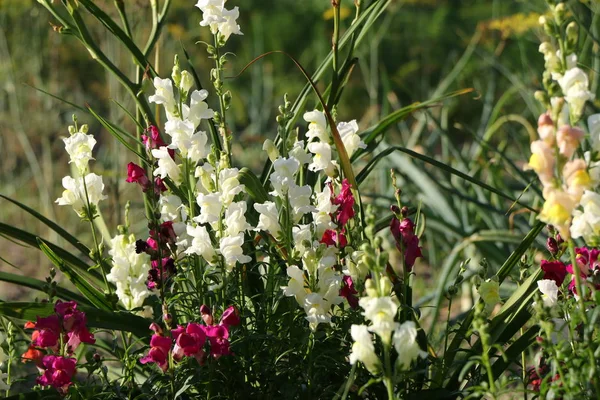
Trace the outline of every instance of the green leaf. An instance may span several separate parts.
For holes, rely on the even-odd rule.
[[[82,243],[76,238],[57,224],[39,213],[31,208],[15,200],[1,194],[0,193],[0,197],[1,197],[11,202],[35,217],[36,218],[49,227],[63,238],[70,243],[85,255],[89,255],[90,249]]]
[[[87,321],[87,326],[93,328],[130,332],[137,336],[142,337],[150,336],[149,326],[151,321],[126,311],[118,312],[107,310],[101,310],[91,307],[81,306],[77,308],[86,313]],[[0,315],[27,321],[36,320],[36,317],[46,317],[54,313],[54,305],[49,303],[21,302],[5,302],[0,304]]]
[[[6,282],[41,291],[45,291],[46,282],[36,279],[15,274],[0,271],[0,281]],[[91,304],[87,299],[79,294],[57,286],[56,289],[56,295],[62,299],[76,301],[81,304]]]
[[[433,166],[465,180],[515,203],[529,210],[537,213],[537,211],[529,206],[520,202],[514,198],[493,187],[454,168],[446,164],[424,155],[400,146],[395,146],[385,150],[381,153],[389,154],[395,151],[399,151],[408,155],[413,158],[421,160]],[[378,157],[377,162],[382,158],[383,157]]]
[[[45,240],[44,241],[48,246],[48,247],[69,265],[88,280],[93,283],[100,282],[102,278],[98,271],[93,270],[89,270],[90,266],[83,261],[78,257],[58,246]],[[15,240],[36,248],[39,248],[38,243],[39,236],[30,233],[22,230],[10,225],[6,224],[0,222],[0,234],[3,234]]]
[[[493,374],[495,378],[499,377],[519,356],[536,342],[536,338],[539,333],[539,326],[535,325],[528,329],[513,343],[504,351],[505,359],[501,357],[492,365]]]
[[[61,258],[56,255],[52,250],[43,240],[39,239],[38,242],[41,250],[60,271],[64,273],[67,277],[88,300],[96,307],[106,310],[113,309],[109,301],[107,301],[106,296],[99,290],[93,286],[86,280],[69,268]]]
[[[262,184],[256,175],[251,171],[247,168],[243,168],[239,171],[238,178],[240,183],[244,184],[248,193],[256,203],[265,203],[268,199],[268,195],[267,191]]]
[[[139,152],[136,147],[130,144],[125,138],[135,141],[138,139],[131,135],[121,130],[95,112],[94,112],[92,108],[88,106],[88,109],[93,116],[98,120],[105,129],[121,143],[128,149],[138,156],[142,160],[147,163],[146,157]]]

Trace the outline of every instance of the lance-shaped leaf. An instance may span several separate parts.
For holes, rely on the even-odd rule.
[[[81,306],[77,308],[86,313],[87,322],[87,326],[91,328],[104,329],[130,332],[137,336],[142,337],[149,336],[149,326],[151,321],[126,311],[118,312],[107,310],[101,310],[91,307]],[[36,317],[46,317],[54,313],[54,305],[50,303],[20,302],[5,302],[0,304],[0,315],[27,321],[36,320]]]
[[[43,240],[38,239],[39,247],[50,260],[77,288],[93,305],[101,309],[108,310],[113,309],[110,303],[102,292],[93,286],[86,280],[66,265],[66,263],[59,257],[52,250]]]
[[[24,287],[41,291],[46,291],[46,282],[36,279],[15,274],[0,271],[0,281],[15,284]],[[55,289],[57,297],[68,301],[72,300],[82,304],[91,305],[88,299],[79,294],[63,288],[58,285]]]

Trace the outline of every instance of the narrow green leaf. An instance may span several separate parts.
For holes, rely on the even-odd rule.
[[[94,112],[92,108],[88,106],[88,109],[93,116],[98,120],[105,129],[121,143],[128,149],[138,156],[142,160],[146,161],[146,157],[141,154],[137,149],[126,140],[123,134],[117,131],[114,126],[98,114]],[[130,140],[138,140],[130,135],[126,134]]]
[[[60,271],[64,273],[67,277],[88,300],[95,306],[101,309],[108,310],[112,309],[111,305],[107,300],[105,295],[99,290],[94,287],[79,275],[69,268],[61,258],[57,256],[43,240],[39,239],[38,241],[40,249]]]
[[[260,203],[265,203],[268,199],[268,194],[266,190],[256,175],[251,171],[247,168],[242,168],[239,172],[238,178],[241,183],[245,185],[246,190],[255,202]]]
[[[45,217],[33,209],[15,200],[1,194],[0,193],[0,197],[11,202],[35,217],[36,218],[49,227],[63,238],[70,243],[85,255],[89,255],[90,249],[82,243],[76,238],[57,224],[49,219]]]
[[[87,326],[93,328],[130,332],[140,337],[145,337],[150,335],[149,326],[151,321],[126,311],[116,312],[108,310],[100,310],[92,307],[82,306],[77,307],[86,313],[87,321]],[[46,317],[54,313],[54,305],[49,303],[21,302],[5,302],[0,304],[0,315],[18,319],[26,321],[35,320],[37,316]]]
[[[44,241],[51,249],[54,252],[69,265],[88,280],[93,283],[98,283],[102,279],[100,273],[94,270],[89,270],[90,266],[84,262],[81,258],[76,256],[57,245],[44,240]],[[39,250],[38,241],[39,236],[38,236],[22,230],[11,225],[5,224],[0,222],[0,235],[3,234],[19,242],[24,243]]]
[[[45,291],[46,282],[36,279],[15,274],[0,271],[0,281],[15,284],[24,287],[41,291]],[[56,290],[56,295],[62,299],[76,301],[81,304],[91,304],[87,299],[79,294],[63,288],[57,285]]]

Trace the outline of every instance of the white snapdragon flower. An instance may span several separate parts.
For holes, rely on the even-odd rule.
[[[116,285],[116,292],[117,296],[126,309],[130,310],[142,307],[145,299],[152,294],[146,284],[148,273],[151,268],[150,256],[145,253],[136,253],[135,239],[134,235],[117,235],[111,241],[111,249],[109,252],[113,259],[111,271],[106,277],[108,281]]]
[[[239,18],[239,9],[236,5],[232,10],[228,10],[224,9],[222,15],[224,21],[218,24],[218,29],[221,35],[223,35],[226,41],[232,34],[240,35],[244,35],[241,31],[240,27],[237,23],[237,19]]]
[[[273,186],[274,190],[271,194],[283,197],[285,196],[290,186],[295,185],[295,176],[298,172],[301,163],[293,157],[285,158],[280,157],[273,162],[273,167],[274,171],[270,176],[270,180]]]
[[[322,142],[313,142],[308,144],[308,149],[313,155],[313,159],[311,164],[309,164],[309,170],[316,172],[323,171],[329,176],[333,174],[335,170],[335,164],[332,160],[332,150],[330,145],[326,143]]]
[[[278,212],[277,208],[274,202],[266,202],[261,204],[255,203],[254,206],[255,210],[260,213],[258,226],[256,226],[256,230],[263,230],[267,232],[277,239],[281,231],[281,227],[279,223],[279,219]]]
[[[198,0],[196,7],[202,11],[203,15],[203,19],[200,23],[201,26],[206,26],[210,27],[212,33],[214,34],[218,32],[218,25],[225,21],[222,14],[224,7],[225,0]]]
[[[369,269],[368,265],[364,262],[363,258],[364,252],[360,250],[351,252],[349,258],[347,255],[346,262],[346,269],[343,270],[343,273],[350,276],[354,282],[363,281],[369,273]]]
[[[288,267],[286,272],[290,279],[287,286],[283,287],[282,288],[285,296],[291,297],[294,296],[299,304],[303,304],[305,298],[307,294],[306,290],[304,286],[304,279],[305,281],[304,273],[301,269],[294,265]]]
[[[411,321],[407,321],[398,326],[393,335],[393,343],[398,355],[397,362],[400,366],[402,370],[408,370],[412,362],[418,358],[426,358],[428,354],[424,351],[422,351],[417,341],[417,331],[415,322]]]
[[[295,141],[293,148],[289,152],[290,157],[295,158],[302,165],[309,164],[312,160],[312,156],[305,150],[304,145],[304,141]]]
[[[583,211],[575,210],[573,214],[573,219],[570,231],[573,238],[578,238],[582,237],[586,242],[591,245],[598,241],[600,237],[600,194],[586,190],[583,194],[580,201]]]
[[[103,195],[104,185],[101,176],[91,173],[86,175],[83,179],[80,177],[76,179],[69,176],[64,177],[62,180],[62,184],[65,189],[63,192],[62,197],[56,200],[56,203],[60,205],[70,205],[81,216],[83,216],[82,210],[86,205],[86,190],[87,192],[87,199],[91,205],[97,206],[99,201],[106,199],[106,196]]]
[[[357,149],[364,149],[367,147],[360,137],[357,133],[359,129],[358,125],[356,121],[357,120],[353,120],[349,122],[342,122],[338,123],[337,128],[345,148],[348,154],[348,157],[351,157]]]
[[[185,221],[187,218],[187,210],[183,205],[182,200],[177,196],[172,194],[170,195],[161,195],[159,201],[159,205],[161,217],[164,221],[173,221],[180,220]]]
[[[153,175],[155,176],[159,176],[163,179],[167,177],[171,179],[175,182],[179,182],[181,177],[181,172],[179,167],[172,158],[169,152],[167,147],[163,146],[158,149],[153,149],[151,153],[158,161],[158,167],[154,170]]]
[[[545,280],[539,280],[537,283],[539,289],[542,294],[542,298],[543,302],[546,307],[553,307],[558,301],[558,287],[553,279],[548,280],[544,279]]]
[[[303,116],[305,121],[309,122],[308,132],[306,134],[307,138],[310,140],[314,138],[318,138],[320,142],[329,143],[329,135],[327,131],[327,123],[325,114],[323,112],[316,110],[312,110],[314,111],[306,112]]]
[[[304,242],[312,243],[312,233],[310,224],[302,225],[303,224],[292,227],[292,232],[294,244],[294,249],[301,254],[305,254],[303,253],[308,249],[304,246]]]
[[[338,209],[337,205],[332,204],[331,200],[332,194],[330,185],[325,185],[320,193],[316,193],[316,211],[312,213],[314,225],[315,225],[315,233],[316,237],[321,238],[324,232],[328,229],[334,229],[336,225],[332,222],[331,215]]]
[[[359,300],[359,304],[364,310],[363,316],[372,322],[372,324],[369,328],[370,331],[375,333],[381,338],[384,343],[389,343],[392,333],[396,327],[394,319],[397,312],[398,306],[391,297],[364,297]]]
[[[209,234],[206,227],[200,225],[196,227],[189,225],[187,227],[187,233],[192,239],[190,247],[184,252],[187,254],[194,254],[202,256],[208,263],[212,265],[214,258],[216,254]]]
[[[239,182],[238,176],[240,171],[236,168],[228,168],[220,171],[219,176],[219,186],[221,190],[221,201],[226,208],[233,200],[236,195],[244,190],[245,186]]]
[[[311,200],[312,190],[309,185],[301,186],[294,185],[289,187],[289,198],[290,204],[293,210],[293,222],[295,223],[299,222],[303,215],[310,212],[315,212],[316,208],[311,205]]]
[[[247,204],[244,200],[239,202],[234,202],[226,209],[225,214],[226,235],[230,236],[234,236],[251,228],[251,226],[247,223],[246,219],[245,214],[247,210]]]
[[[205,100],[208,96],[208,91],[203,89],[204,90],[197,90],[193,91],[190,97],[190,104],[189,109],[185,118],[192,122],[195,128],[197,127],[202,119],[209,119],[214,116],[214,112],[208,105]]]
[[[207,194],[200,193],[197,197],[197,203],[200,207],[200,215],[194,218],[194,220],[200,223],[209,223],[215,227],[214,224],[218,223],[222,211],[223,205],[221,201],[221,195],[218,191],[213,193]]]
[[[189,142],[189,146],[187,152],[187,156],[192,162],[197,163],[202,159],[206,158],[210,154],[210,150],[208,144],[208,137],[205,131],[198,131],[190,138]]]
[[[149,101],[158,104],[163,104],[168,113],[174,113],[177,109],[173,89],[172,81],[168,78],[164,79],[158,77],[154,77],[153,83],[155,88],[155,94],[149,97]]]
[[[569,103],[571,111],[577,116],[581,116],[586,102],[594,99],[594,94],[589,91],[589,78],[585,71],[578,67],[574,67],[566,71],[564,75],[557,80],[565,96],[565,100]]]
[[[165,127],[165,133],[171,136],[172,140],[168,148],[173,149],[177,149],[181,151],[184,157],[187,153],[187,149],[189,145],[189,141],[194,133],[195,128],[192,122],[187,120],[173,119],[166,122]]]
[[[225,40],[229,38],[231,34],[235,34],[242,35],[240,28],[236,21],[239,16],[239,11],[238,7],[234,7],[231,11],[224,8],[225,0],[199,0],[196,5],[203,13],[203,19],[200,23],[201,26],[209,26],[213,34],[219,33],[224,36]]]
[[[368,330],[367,326],[363,325],[351,325],[351,335],[354,342],[352,346],[352,351],[349,358],[350,360],[350,364],[353,365],[358,361],[362,362],[365,366],[372,374],[376,374],[380,368],[381,363],[375,352],[372,335]]]
[[[238,261],[241,264],[247,263],[251,261],[251,257],[243,254],[242,246],[244,242],[244,237],[243,233],[238,234],[240,235],[226,237],[222,238],[220,242],[220,251],[223,256],[225,260],[225,263],[229,271],[231,271]]]
[[[92,150],[97,142],[92,135],[88,135],[82,132],[78,132],[63,140],[65,144],[65,148],[70,157],[69,163],[74,163],[79,170],[83,171],[87,169],[88,163],[92,159]]]
[[[331,317],[329,313],[329,309],[332,305],[319,293],[313,293],[306,294],[304,301],[304,308],[307,315],[305,320],[309,321],[309,327],[314,331],[320,323],[331,323]]]

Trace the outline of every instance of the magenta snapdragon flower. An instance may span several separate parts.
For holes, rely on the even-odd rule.
[[[55,388],[64,395],[72,383],[72,379],[76,372],[76,360],[75,358],[50,355],[43,356],[42,364],[44,371],[42,375],[37,378],[37,383],[43,386],[51,386]]]
[[[411,271],[417,258],[422,257],[422,251],[419,245],[419,238],[414,233],[415,226],[412,220],[405,218],[401,221],[400,221],[394,216],[390,225],[390,229],[396,241],[396,246],[399,251],[403,252],[404,262],[408,270]]]
[[[168,360],[170,350],[171,352],[172,338],[163,336],[157,334],[153,334],[151,338],[150,344],[151,348],[146,356],[140,359],[141,364],[152,363],[156,363],[160,367],[163,372],[167,371],[169,365]]]
[[[358,301],[359,301],[357,296],[358,292],[354,287],[354,283],[351,277],[346,275],[342,279],[344,286],[340,290],[339,295],[347,300],[349,304],[352,309],[356,309],[358,306]]]
[[[146,172],[143,168],[136,164],[131,161],[127,166],[127,177],[126,182],[131,183],[136,183],[140,185],[144,193],[150,188],[151,183],[147,176]]]
[[[352,218],[354,217],[355,213],[354,208],[355,200],[352,193],[351,186],[346,178],[342,182],[340,194],[336,197],[332,199],[332,203],[339,206],[336,212],[335,219],[339,226],[342,227]]]

